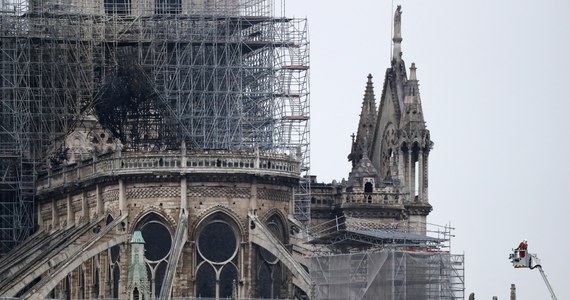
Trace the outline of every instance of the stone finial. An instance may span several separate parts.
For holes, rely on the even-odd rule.
[[[511,287],[510,300],[516,300],[516,288],[515,284],[511,284]]]
[[[409,80],[417,80],[416,71],[417,69],[414,62],[412,62],[410,69],[410,75]]]

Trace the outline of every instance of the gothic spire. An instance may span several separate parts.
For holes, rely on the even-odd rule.
[[[377,115],[377,111],[373,84],[372,80],[373,76],[369,73],[365,90],[357,133],[356,138],[353,137],[353,142],[351,152],[348,158],[352,163],[353,167],[357,165],[357,164],[363,156],[368,157],[368,152],[372,142]]]

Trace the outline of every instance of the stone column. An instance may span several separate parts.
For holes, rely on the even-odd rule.
[[[295,191],[292,187],[289,201],[288,205],[289,203],[288,210],[289,208],[288,213],[290,215],[294,215],[295,213]]]
[[[188,263],[188,268],[187,270],[188,278],[186,290],[186,295],[194,295],[196,292],[195,288],[196,272],[196,268],[197,262],[196,264],[197,249],[195,241],[188,241],[187,243],[188,247],[186,247],[185,252],[189,258]]]
[[[87,192],[83,192],[82,195],[82,216],[83,222],[89,222],[89,210],[87,198]]]
[[[59,215],[57,209],[57,202],[54,198],[51,203],[52,221],[52,230],[56,229],[56,226],[59,226]]]
[[[98,217],[100,217],[104,215],[104,204],[102,195],[102,191],[100,185],[96,185],[96,192],[95,190],[96,196],[96,212]]]
[[[187,150],[186,145],[184,141],[182,141],[181,146],[181,164],[182,162],[181,168],[183,168],[183,169],[187,167]]]
[[[128,256],[130,245],[127,243],[119,245],[120,249],[120,253],[119,264],[120,268],[119,285],[119,289],[118,294],[120,299],[127,299],[127,291],[126,286],[128,282],[129,258],[129,254]],[[126,232],[121,234],[127,234]]]
[[[257,208],[257,184],[255,179],[254,179],[251,184],[250,194],[251,192],[250,198],[249,209],[253,211],[255,211]]]
[[[397,150],[398,159],[397,164],[398,162],[398,179],[399,179],[401,184],[404,184],[405,182],[406,170],[405,171],[404,156],[402,148]]]
[[[408,184],[410,197],[409,201],[413,202],[415,197],[415,183],[414,164],[412,154],[412,148],[408,149]]]
[[[84,283],[84,291],[85,299],[92,299],[95,297],[92,295],[93,283],[93,273],[94,257],[92,257],[84,263],[84,274],[85,278]]]
[[[425,156],[424,161],[424,174],[423,185],[424,183],[423,192],[423,200],[427,202],[429,202],[428,192],[429,174],[428,168],[429,158],[429,150],[424,153]]]
[[[107,250],[100,255],[99,268],[100,282],[99,280],[100,288],[100,298],[111,298],[112,296],[110,293],[110,275],[109,271],[110,263],[110,257],[109,250]]]
[[[66,198],[67,214],[67,227],[69,227],[73,225],[74,223],[74,213],[73,209],[72,200],[71,196],[68,194]]]
[[[41,211],[42,211],[41,206],[38,201],[35,205],[36,207],[37,215],[37,219],[38,225],[40,228],[45,230],[48,228],[45,228],[43,221],[43,219]]]
[[[418,172],[418,202],[422,202],[424,198],[423,196],[424,178],[424,161],[423,157],[424,153],[422,149],[420,149],[418,153],[418,170],[415,171]]]
[[[187,212],[188,208],[188,204],[187,185],[187,180],[186,175],[183,175],[180,181],[180,197],[181,195],[180,209],[185,209]]]
[[[516,288],[515,284],[511,284],[511,287],[510,300],[516,300]]]
[[[247,296],[245,292],[245,288],[239,283],[242,283],[246,281],[244,269],[245,255],[247,249],[248,243],[242,241],[240,245],[240,259],[239,261],[240,265],[238,265],[239,269],[238,288],[238,297],[241,299],[247,298]],[[250,268],[248,269],[251,269],[251,265]]]
[[[121,213],[125,213],[127,212],[126,190],[125,185],[123,179],[119,179],[119,209]]]

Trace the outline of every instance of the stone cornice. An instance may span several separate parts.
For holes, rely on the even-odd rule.
[[[399,209],[393,208],[394,209],[382,208],[378,208],[374,209],[370,208],[368,209],[358,208],[354,209],[346,208],[343,210],[345,217],[368,218],[391,218],[399,220],[402,220],[406,218],[406,213],[403,208]]]
[[[414,215],[427,216],[431,212],[433,208],[429,203],[425,202],[415,202],[413,203],[409,203],[405,204],[405,207],[409,215]]]

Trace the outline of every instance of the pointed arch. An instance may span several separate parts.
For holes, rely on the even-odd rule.
[[[280,292],[285,279],[282,273],[282,263],[278,258],[269,251],[261,246],[256,245],[257,253],[255,261],[255,268],[256,272],[255,276],[257,283],[257,292],[256,297],[267,298],[271,299],[283,297]],[[289,235],[288,232],[287,219],[281,210],[276,208],[272,208],[260,219],[273,234],[283,245],[288,244]]]
[[[162,289],[166,270],[173,250],[175,227],[175,221],[166,213],[162,209],[152,206],[140,212],[135,218],[131,229],[131,233],[139,229],[145,241],[144,261],[148,271],[148,278],[150,282],[150,293],[155,297],[159,297]]]
[[[196,266],[194,275],[196,279],[195,284],[195,297],[211,297],[218,298],[231,297],[234,282],[238,280],[238,275],[242,265],[241,251],[243,251],[242,246],[242,240],[244,240],[244,230],[238,216],[232,211],[222,206],[218,206],[209,210],[202,215],[193,226],[194,230],[190,235],[195,242],[196,246],[195,257]]]
[[[261,219],[263,222],[267,224],[275,218],[279,223],[277,224],[281,231],[283,235],[280,240],[285,244],[289,243],[288,227],[288,223],[287,218],[283,212],[279,209],[275,208],[271,208],[273,209],[270,209],[265,213]]]
[[[177,222],[172,216],[167,213],[161,208],[152,205],[147,207],[146,207],[135,216],[130,224],[129,233],[132,234],[135,230],[140,229],[140,225],[144,223],[144,221],[154,218],[154,216],[166,225],[171,234],[173,234],[175,230]]]
[[[189,227],[195,229],[189,233],[189,240],[196,240],[200,227],[203,226],[204,222],[215,214],[220,213],[233,222],[238,230],[238,234],[240,235],[240,238],[244,239],[247,232],[247,226],[243,222],[238,214],[237,214],[232,210],[222,205],[217,205],[208,209],[199,215]]]
[[[110,211],[107,211],[106,213],[105,224],[107,225],[109,224],[115,219]]]

